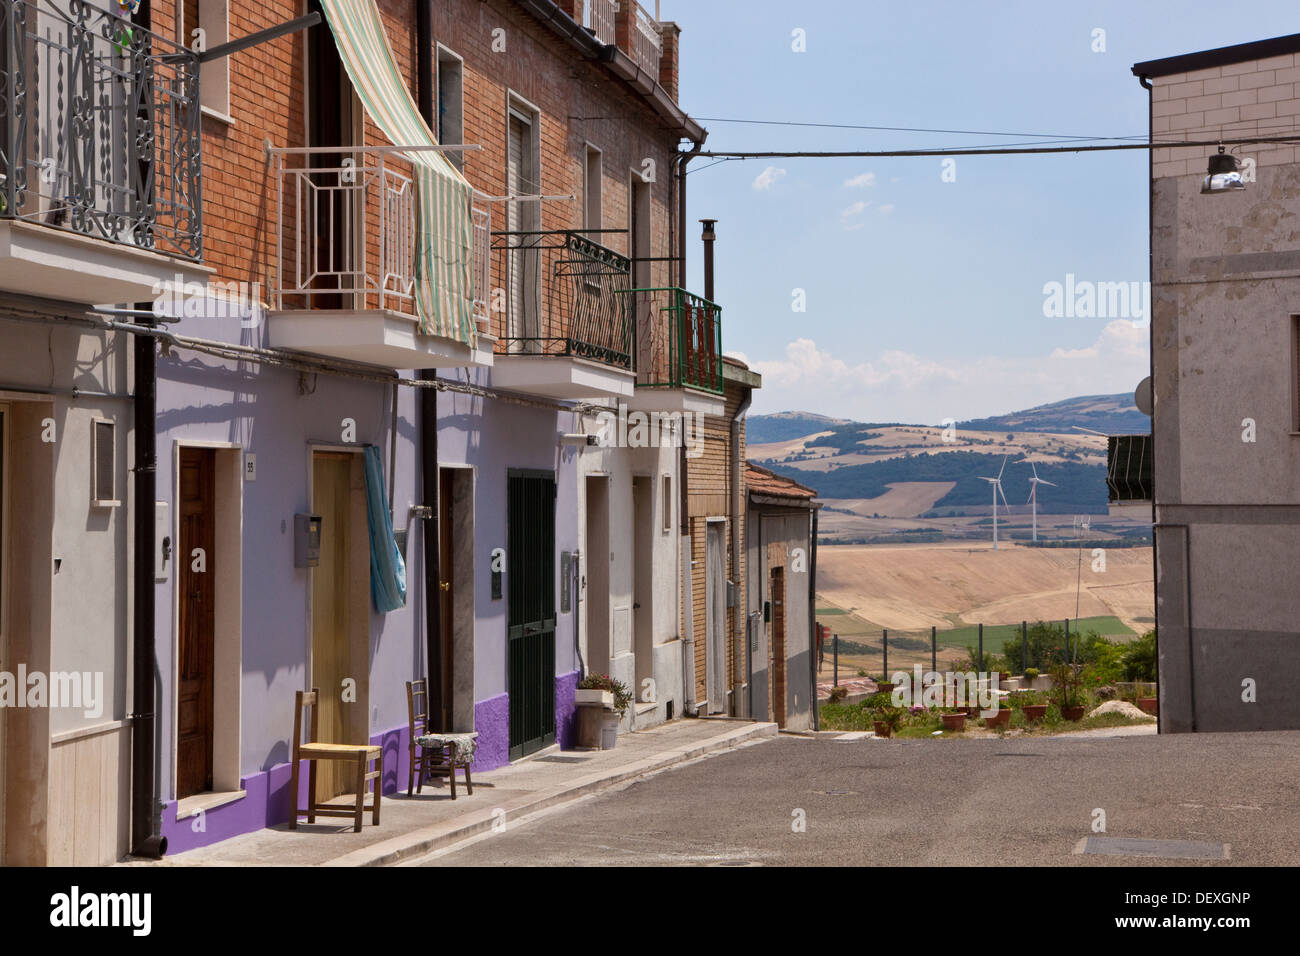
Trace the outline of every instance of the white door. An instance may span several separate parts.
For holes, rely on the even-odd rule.
[[[511,351],[535,351],[539,349],[538,334],[538,236],[527,234],[539,229],[538,200],[506,200],[506,229],[511,234],[508,267],[508,322],[507,333]],[[508,115],[507,166],[507,192],[510,197],[539,195],[533,123],[524,114],[512,109]]]
[[[707,527],[706,550],[706,570],[707,692],[710,713],[720,713],[726,710],[726,648],[725,639],[726,617],[725,528],[724,522],[710,522]]]

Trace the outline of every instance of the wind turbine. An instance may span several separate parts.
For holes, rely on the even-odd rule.
[[[1000,494],[1005,506],[1009,509],[1009,505],[1002,490],[1001,479],[1009,456],[1004,456],[1004,461],[997,477],[993,478],[981,476],[981,480],[988,482],[992,485],[993,501],[993,536],[994,550],[998,549],[997,501]]]
[[[1055,487],[1055,484],[1039,478],[1036,472],[1036,467],[1031,460],[1031,469],[1033,469],[1033,476],[1030,481],[1031,485],[1031,490],[1028,502],[1033,505],[1033,527],[1032,540],[1037,543],[1036,508],[1036,493],[1037,487],[1039,484]]]

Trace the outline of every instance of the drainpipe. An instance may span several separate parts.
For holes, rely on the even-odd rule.
[[[818,524],[818,510],[810,501],[811,517],[811,524],[809,570],[809,592],[810,704],[813,731],[819,730],[819,720],[816,676],[817,672],[816,623],[816,579]]]
[[[135,459],[134,463],[133,672],[131,791],[132,809],[131,854],[152,859],[162,858],[167,849],[167,838],[161,835],[161,805],[156,771],[155,612],[154,558],[155,554],[156,438],[156,344],[150,335],[133,336],[135,375],[134,421]],[[141,320],[145,326],[154,324],[151,316]]]
[[[437,411],[437,388],[421,388],[419,401],[421,476],[421,502],[431,510],[422,525],[426,638],[426,667],[430,697],[429,713],[439,730],[451,730],[450,703],[443,698],[442,645],[440,606],[440,563],[438,521],[440,516]],[[432,19],[433,15],[433,0],[414,0],[416,17],[417,73],[416,81],[419,112],[431,129],[435,128]],[[438,377],[435,369],[420,369],[418,373],[420,380],[432,381]]]

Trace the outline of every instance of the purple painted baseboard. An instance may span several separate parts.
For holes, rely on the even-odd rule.
[[[289,817],[290,764],[286,762],[241,778],[244,798],[182,820],[176,820],[177,801],[165,803],[162,815],[162,834],[168,838],[168,854],[179,853],[220,842],[238,835],[286,823]],[[475,728],[479,734],[478,748],[472,772],[488,771],[509,764],[509,695],[500,695],[475,703]],[[408,727],[402,726],[371,737],[371,743],[383,747],[383,794],[388,795],[406,789],[409,770]],[[557,739],[562,749],[572,749],[576,737],[576,717],[575,694],[579,673],[575,671],[555,677],[555,706]],[[307,803],[307,776],[304,770],[299,780],[299,806]]]
[[[238,835],[286,823],[290,815],[289,798],[291,765],[287,762],[241,778],[241,788],[246,792],[243,798],[192,817],[176,821],[177,801],[165,803],[162,815],[162,834],[167,838],[169,855],[217,843]],[[408,727],[402,726],[371,737],[370,743],[383,747],[383,794],[388,795],[406,789],[409,766]],[[308,780],[305,766],[299,781],[299,806],[307,803]]]
[[[509,760],[509,697],[507,693],[475,703],[475,730],[479,733],[477,750],[472,772],[488,771],[507,764]]]
[[[556,730],[558,744],[562,750],[573,749],[576,745],[577,728],[576,723],[576,690],[579,679],[579,671],[556,676],[555,683]]]

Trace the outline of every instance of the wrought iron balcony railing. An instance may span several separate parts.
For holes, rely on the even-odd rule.
[[[1152,465],[1152,435],[1141,434],[1108,436],[1107,482],[1110,502],[1151,501],[1153,490]]]
[[[410,160],[401,155],[402,147],[274,148],[277,188],[277,270],[271,293],[274,309],[345,310],[385,309],[414,318],[418,315],[415,297],[417,224],[415,191]],[[473,315],[480,333],[488,333],[489,246],[491,226],[490,210],[474,206],[470,255]],[[438,236],[449,259],[466,255],[450,236]]]
[[[632,289],[628,294],[634,303],[637,335],[636,354],[637,384],[644,387],[693,388],[717,394],[723,393],[721,328],[722,312],[721,307],[699,296],[678,288],[655,288],[651,289]]]
[[[198,63],[193,52],[122,17],[114,0],[100,0],[113,10],[102,9],[85,0],[0,0],[0,217],[30,222],[196,261],[202,258],[201,150]]]
[[[631,260],[588,237],[608,230],[589,232],[564,230],[495,232],[492,236],[493,280],[499,294],[494,298],[493,311],[502,315],[497,347],[498,353],[574,356],[625,369],[632,369],[630,302],[625,294],[631,287]]]

